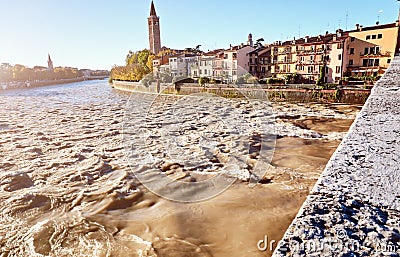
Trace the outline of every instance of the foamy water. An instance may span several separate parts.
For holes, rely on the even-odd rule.
[[[255,119],[251,111],[253,107],[243,100],[229,100],[235,111],[234,116],[211,98],[199,98],[191,102],[180,102],[166,97],[155,103],[149,116],[140,116],[142,105],[130,105],[126,116],[129,95],[113,90],[103,80],[73,84],[4,92],[0,93],[0,234],[0,256],[239,256],[249,252],[253,256],[265,256],[254,247],[266,230],[277,237],[281,235],[340,140],[357,112],[357,107],[316,105],[274,104],[274,113],[269,113],[266,108],[258,108],[274,119],[274,132],[278,137],[275,156],[259,186],[250,190],[245,183],[250,178],[257,151],[249,152],[248,147],[257,147],[258,139],[243,145],[240,133],[232,133],[232,127],[238,129],[242,122],[235,119],[238,111],[244,119]],[[237,182],[225,193],[206,202],[187,204],[170,202],[148,192],[135,177],[136,169],[162,171],[171,179],[186,182],[200,181],[223,172],[244,182]],[[142,145],[135,145],[136,141],[126,137],[127,133],[135,138],[143,137],[133,129],[141,127],[142,118],[147,119],[147,129],[152,132]],[[150,152],[154,158],[152,163],[143,163],[143,155]],[[200,194],[204,188],[192,188],[192,194]],[[228,163],[240,169],[223,170]],[[146,96],[138,95],[137,99],[145,101]],[[179,196],[189,192],[173,192]],[[171,137],[174,142],[162,141]],[[180,115],[173,111],[178,107]],[[237,156],[233,162],[229,156]],[[275,204],[280,199],[285,203]],[[250,128],[254,133],[258,128]]]

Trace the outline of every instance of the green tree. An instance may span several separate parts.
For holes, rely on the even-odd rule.
[[[112,68],[110,75],[112,79],[118,80],[135,81],[139,81],[148,74],[152,72],[153,68],[153,61],[156,56],[147,49],[135,52],[129,51],[126,57],[126,66],[116,66]]]
[[[316,83],[319,87],[320,86],[324,84],[325,74],[325,66],[321,66],[320,69],[320,74],[318,79]]]
[[[199,78],[198,82],[200,86],[205,86],[206,83],[209,83],[210,79],[207,77],[202,77],[200,78]]]

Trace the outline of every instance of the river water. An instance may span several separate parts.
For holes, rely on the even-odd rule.
[[[233,134],[226,133],[226,120],[217,126],[220,116],[214,117],[220,106],[206,97],[178,98],[164,96],[157,101],[144,94],[132,95],[112,89],[104,80],[0,92],[0,256],[218,256],[270,256],[271,250],[260,251],[256,244],[267,236],[270,241],[280,239],[343,137],[360,109],[356,106],[335,104],[302,104],[280,103],[269,105],[273,112],[268,114],[273,118],[274,136],[272,162],[266,166],[258,184],[250,187],[249,182],[257,152],[240,152],[242,145],[237,143]],[[173,180],[189,183],[213,178],[226,166],[230,155],[238,155],[235,163],[241,172],[224,174],[237,180],[223,192],[203,201],[171,201],[152,193],[152,189],[141,184],[135,173],[157,168]],[[245,116],[252,118],[249,104],[244,101],[231,99],[228,103]],[[147,121],[147,131],[154,132],[143,139],[144,145],[138,145],[135,140],[141,136],[141,124]],[[173,196],[201,195],[203,189],[191,188],[191,191],[174,191]],[[151,152],[154,168],[144,161],[143,151]],[[141,108],[151,102],[152,110],[143,115]],[[234,123],[235,118],[227,115],[227,119]],[[260,104],[258,110],[268,110]],[[258,147],[256,141],[248,147]],[[161,184],[160,188],[165,189],[169,185]],[[166,142],[161,142],[165,138],[173,140]]]

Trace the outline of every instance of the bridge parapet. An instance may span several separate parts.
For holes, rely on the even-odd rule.
[[[279,248],[275,250],[273,257],[288,256],[400,256],[400,57],[396,57],[387,72],[377,83],[373,89],[369,98],[344,139],[328,163],[323,173],[292,223],[286,232]]]

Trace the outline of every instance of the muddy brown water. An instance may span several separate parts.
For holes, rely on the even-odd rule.
[[[272,251],[261,252],[257,247],[258,242],[268,236],[269,240],[279,241],[295,215],[360,108],[348,105],[292,104],[280,103],[274,105],[279,122],[291,130],[291,136],[285,136],[286,130],[281,130],[276,143],[274,156],[263,183],[250,188],[246,181],[238,181],[223,193],[206,201],[194,203],[180,203],[164,199],[151,193],[136,180],[127,160],[121,133],[125,107],[129,94],[112,90],[103,80],[4,92],[0,93],[0,217],[0,256],[195,256],[269,256]],[[315,131],[324,136],[318,138],[308,137],[306,131]]]

